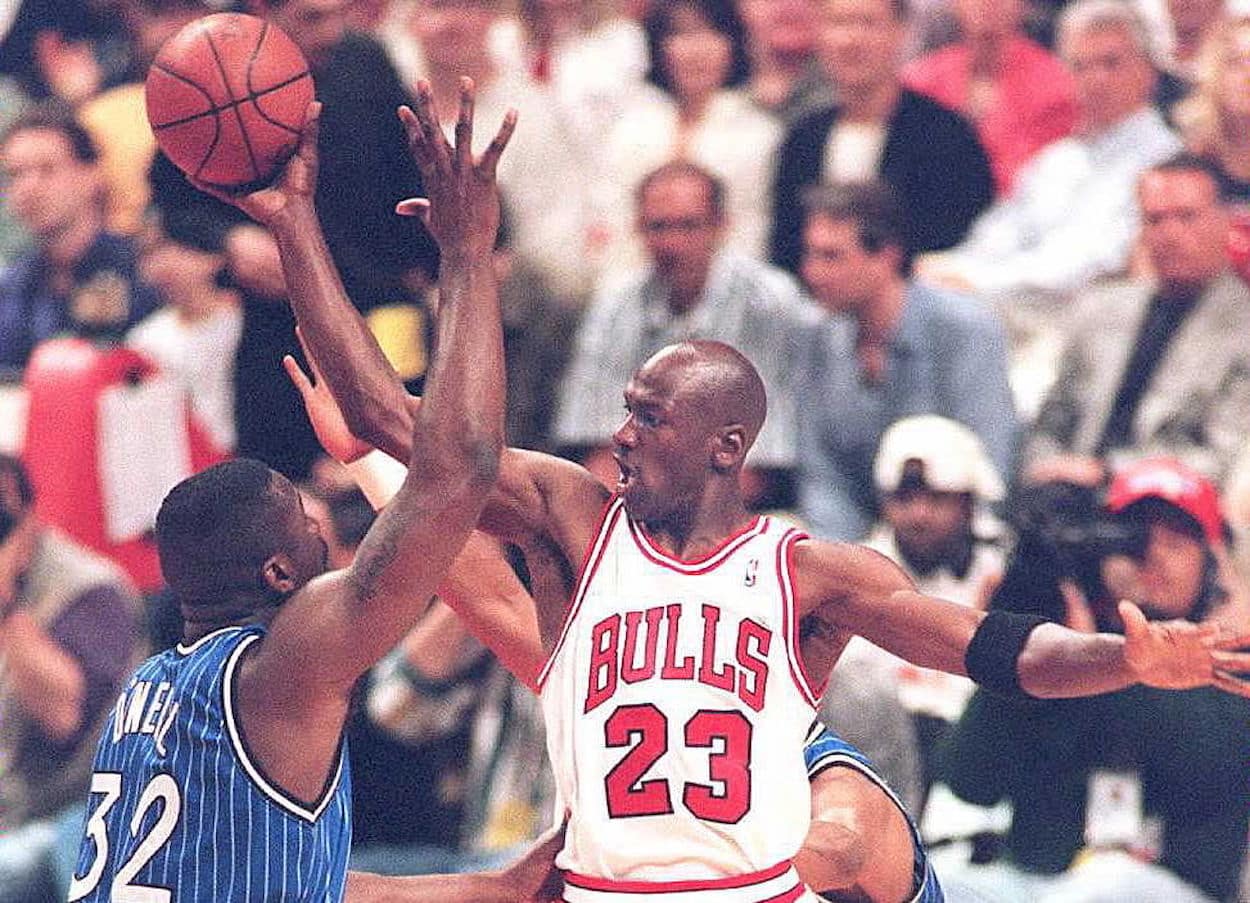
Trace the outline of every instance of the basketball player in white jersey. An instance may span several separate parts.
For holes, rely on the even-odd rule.
[[[722,343],[695,341],[665,348],[644,364],[626,388],[624,420],[614,437],[621,478],[610,492],[578,465],[536,453],[509,449],[502,458],[500,482],[478,525],[523,549],[564,591],[539,595],[538,625],[547,659],[539,676],[552,758],[562,802],[572,812],[558,865],[568,871],[563,898],[571,903],[664,899],[690,903],[778,903],[806,898],[791,863],[806,833],[809,805],[803,765],[803,739],[825,677],[851,635],[857,634],[917,664],[970,676],[997,691],[1045,696],[1096,694],[1141,682],[1170,689],[1209,685],[1250,696],[1250,686],[1236,675],[1250,668],[1250,654],[1231,651],[1244,641],[1190,625],[1148,623],[1134,605],[1122,605],[1126,636],[1078,634],[1054,624],[998,611],[984,613],[919,594],[901,571],[882,556],[857,546],[814,541],[775,518],[753,516],[745,509],[737,478],[766,412],[763,388],[756,370],[740,353]],[[407,396],[334,279],[313,280],[292,294],[294,310],[354,433],[398,459],[407,460],[409,423],[420,401]],[[460,600],[471,619],[482,619],[471,596]]]

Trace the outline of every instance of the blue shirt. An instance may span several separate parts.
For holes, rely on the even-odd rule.
[[[823,539],[854,541],[864,537],[874,521],[877,501],[871,470],[882,434],[897,419],[931,413],[961,422],[978,435],[1005,482],[1013,471],[1019,428],[1008,378],[1007,344],[1004,330],[990,309],[974,299],[943,292],[909,282],[899,322],[889,342],[884,377],[879,384],[865,384],[856,355],[856,324],[849,316],[831,315],[822,322],[805,366],[800,367],[796,392],[798,418],[799,507],[810,533]]]
[[[54,293],[49,283],[50,263],[40,251],[33,250],[17,258],[10,267],[0,272],[0,367],[24,368],[35,344],[60,334],[108,336],[119,341],[126,332],[159,306],[159,297],[153,288],[139,281],[137,253],[131,238],[102,232],[73,267],[71,288],[67,294]]]
[[[136,889],[148,889],[145,899],[195,903],[275,901],[340,902],[344,894],[350,838],[350,779],[345,749],[340,750],[337,766],[319,800],[310,805],[291,799],[272,786],[248,754],[235,714],[232,674],[246,649],[265,635],[262,627],[231,627],[210,634],[189,646],[179,646],[148,659],[137,669],[105,724],[95,760],[85,832],[68,900],[102,901],[137,898]]]
[[[821,772],[830,767],[848,767],[862,774],[879,787],[894,803],[904,815],[913,839],[914,858],[913,869],[913,896],[908,898],[908,903],[944,903],[944,894],[934,872],[916,825],[898,798],[860,750],[834,734],[820,722],[815,722],[809,732],[804,752],[804,757],[809,779],[813,779]]]

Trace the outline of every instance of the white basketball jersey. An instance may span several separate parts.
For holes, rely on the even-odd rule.
[[[631,899],[630,894],[663,891],[665,900],[733,900],[796,900],[803,892],[788,863],[805,839],[810,817],[810,792],[803,760],[804,741],[817,701],[800,663],[789,553],[802,533],[771,517],[760,517],[700,561],[683,562],[660,550],[614,498],[586,560],[559,641],[540,677],[549,751],[562,804],[572,813],[558,866],[569,871],[564,898],[572,903]]]

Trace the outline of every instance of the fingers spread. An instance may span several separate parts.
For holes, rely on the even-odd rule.
[[[433,165],[446,171],[450,164],[450,148],[441,127],[431,87],[427,81],[418,82],[415,112],[425,146]]]
[[[499,130],[482,156],[479,165],[479,170],[484,176],[493,179],[495,176],[499,160],[514,133],[517,121],[517,113],[515,109],[509,109],[506,114]]]
[[[475,105],[475,86],[472,78],[464,77],[460,79],[460,101],[458,117],[455,132],[455,154],[457,166],[464,172],[471,165],[474,109]]]
[[[307,376],[293,357],[288,354],[283,357],[282,364],[290,379],[301,395],[306,399],[315,391]]]
[[[1243,697],[1250,698],[1250,682],[1235,677],[1225,672],[1217,670],[1214,674],[1211,684],[1221,690]]]

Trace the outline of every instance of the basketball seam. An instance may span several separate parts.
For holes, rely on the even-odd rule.
[[[152,125],[153,132],[186,124],[200,118],[220,113],[287,87],[309,76],[309,71],[305,71],[284,81],[251,94],[247,97],[232,100],[222,105],[213,105],[207,110],[157,125]],[[153,64],[155,68],[186,83],[202,93],[213,104],[211,96],[200,86],[186,77],[161,65]],[[298,134],[300,130],[293,128],[267,116],[258,108],[258,110],[266,120],[286,130]]]
[[[195,174],[197,177],[210,158],[220,138],[221,126],[218,117],[214,114],[213,119],[214,133],[199,164],[197,165]],[[161,71],[185,83],[203,95],[212,107],[213,99],[210,93],[197,83],[186,77],[162,66],[157,66]],[[214,108],[197,115],[198,118],[215,112]],[[154,132],[163,127],[153,127]]]
[[[239,103],[231,106],[237,120],[244,147],[247,153],[253,174],[253,179],[260,179],[260,172],[250,140],[239,109]],[[204,36],[215,61],[228,92],[230,92],[230,83],[228,74],[210,34],[206,32]],[[263,27],[258,45],[268,27],[267,22]],[[203,163],[207,164],[207,157]],[[201,164],[201,170],[205,164]],[[199,176],[199,170],[195,175]]]
[[[278,127],[283,130],[296,135],[300,134],[300,129],[292,128],[286,124],[269,116],[259,104],[258,99],[268,92],[258,92],[254,90],[252,77],[255,63],[260,54],[269,31],[268,24],[266,22],[249,59],[246,74],[247,99],[251,101],[253,107],[259,116],[267,122]],[[277,87],[282,87],[296,82],[309,74],[307,69],[298,76]]]

